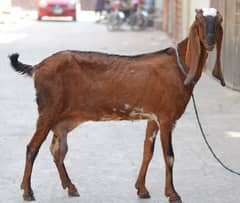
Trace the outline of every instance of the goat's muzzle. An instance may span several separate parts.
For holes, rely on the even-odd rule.
[[[206,48],[208,51],[212,51],[214,49],[216,40],[216,36],[215,33],[208,33],[206,36],[207,45]]]

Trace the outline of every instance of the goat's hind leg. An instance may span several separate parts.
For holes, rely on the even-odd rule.
[[[27,146],[26,159],[24,174],[23,179],[21,185],[21,189],[25,190],[24,191],[23,196],[24,200],[28,201],[32,201],[35,200],[32,188],[31,187],[31,177],[33,165],[36,157],[39,151],[41,145],[46,138],[49,132],[50,128],[51,120],[43,118],[45,117],[44,116],[40,115],[38,119],[36,132]]]
[[[50,148],[50,150],[54,158],[54,161],[56,166],[64,189],[68,188],[68,192],[69,196],[80,196],[74,184],[72,183],[70,178],[69,177],[65,167],[64,162],[65,157],[68,150],[67,139],[67,131],[62,129],[56,129],[58,130],[54,130],[54,133],[52,141]]]
[[[155,142],[155,139],[158,132],[158,128],[157,124],[153,121],[148,121],[146,132],[146,135],[144,143],[144,148],[143,159],[140,171],[136,182],[135,186],[138,191],[137,193],[140,198],[150,198],[150,195],[145,185],[145,179],[148,167],[153,155]]]

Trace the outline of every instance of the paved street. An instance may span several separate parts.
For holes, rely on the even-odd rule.
[[[78,50],[97,51],[119,54],[136,54],[159,50],[174,45],[164,32],[149,30],[141,32],[132,32],[125,30],[118,32],[108,32],[104,25],[88,21],[81,21],[81,15],[78,22],[54,21],[39,22],[27,20],[14,25],[1,27],[0,34],[0,134],[0,203],[10,203],[23,202],[20,187],[25,161],[25,149],[34,131],[37,112],[35,101],[35,94],[32,79],[18,74],[11,69],[7,56],[12,53],[16,52],[20,53],[20,60],[29,64],[35,64],[56,51],[70,49]],[[66,167],[73,182],[77,187],[81,196],[80,198],[69,198],[66,191],[62,189],[58,175],[49,150],[52,134],[50,134],[42,146],[34,166],[32,178],[32,185],[37,202],[46,203],[76,203],[164,203],[168,202],[164,195],[164,165],[160,142],[156,142],[155,155],[148,170],[147,185],[151,195],[151,199],[144,200],[138,199],[134,186],[142,158],[144,136],[146,121],[130,122],[120,121],[122,122],[91,122],[83,124],[71,133],[68,139],[69,149],[66,159]],[[176,158],[174,173],[175,185],[178,192],[182,197],[184,203],[219,203],[240,202],[240,177],[229,173],[225,170],[215,161],[204,143],[197,125],[191,101],[184,115],[178,122],[174,132],[174,138],[173,142]],[[218,156],[233,169],[240,171],[240,124],[240,93],[227,88],[223,88],[208,75],[204,74],[194,91],[203,125],[207,132],[209,141]]]

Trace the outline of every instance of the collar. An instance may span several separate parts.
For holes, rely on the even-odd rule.
[[[180,59],[178,48],[178,43],[175,50],[176,51],[177,63],[179,68],[181,72],[184,76],[187,76],[187,74],[184,67],[183,66]]]
[[[178,67],[183,76],[185,76],[186,78],[187,74],[187,73],[183,65],[182,65],[179,53],[178,48],[178,43],[175,50],[176,54]],[[195,84],[196,82],[197,81],[193,80],[192,84]]]

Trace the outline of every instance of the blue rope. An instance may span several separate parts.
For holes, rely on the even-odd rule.
[[[187,76],[187,74],[181,62],[178,49],[178,45],[177,44],[175,51],[176,49],[176,54],[178,66],[181,72],[184,76]]]

